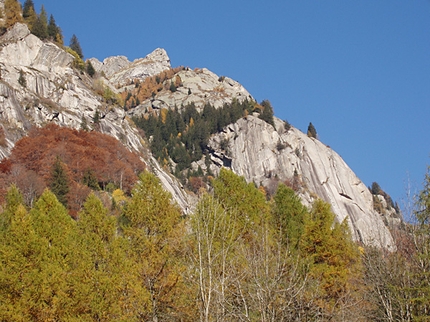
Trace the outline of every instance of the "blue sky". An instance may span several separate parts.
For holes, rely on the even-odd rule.
[[[430,155],[430,0],[313,0],[285,0],[259,1],[254,0],[182,1],[166,0],[162,1],[128,0],[83,1],[34,0],[37,13],[43,3],[48,14],[53,14],[65,37],[67,45],[73,33],[77,35],[86,58],[95,57],[101,60],[111,55],[125,55],[131,60],[145,56],[156,48],[161,47],[167,50],[173,66],[205,67],[220,75],[226,75],[240,82],[259,101],[266,99],[270,100],[277,116],[305,132],[310,121],[316,127],[320,140],[335,150],[368,187],[374,180],[400,204],[405,195],[405,182],[409,179],[420,190]]]

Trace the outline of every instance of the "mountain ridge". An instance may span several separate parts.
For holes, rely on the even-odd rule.
[[[146,156],[145,161],[160,178],[166,189],[170,191],[185,212],[192,208],[191,197],[186,194],[180,183],[161,166],[148,152],[146,144],[129,118],[147,113],[158,113],[165,108],[171,109],[193,102],[200,110],[207,102],[218,108],[236,99],[244,100],[253,99],[243,86],[227,77],[219,77],[205,68],[193,70],[186,68],[178,72],[181,84],[174,91],[168,89],[169,81],[164,84],[164,88],[128,111],[110,103],[94,91],[94,80],[85,74],[72,68],[73,57],[55,44],[44,42],[29,33],[28,28],[22,24],[16,24],[0,38],[0,69],[1,73],[0,92],[0,113],[5,121],[3,125],[7,144],[0,148],[1,157],[7,156],[16,141],[26,133],[32,125],[41,126],[50,122],[78,129],[84,120],[93,128],[117,138],[132,150]],[[310,203],[316,195],[330,203],[339,222],[347,218],[355,240],[388,248],[394,248],[394,242],[382,218],[373,210],[372,195],[341,158],[331,149],[295,129],[286,130],[283,122],[275,117],[275,127],[259,119],[257,113],[240,118],[212,137],[208,145],[211,149],[211,167],[215,172],[227,164],[216,161],[221,157],[230,160],[230,168],[250,181],[267,186],[276,175],[279,182],[289,179],[296,174],[306,184],[299,193],[304,201]],[[130,62],[123,55],[105,59],[103,63],[92,59],[88,60],[100,75],[101,85],[119,93],[130,88],[129,82],[136,80],[140,82],[170,68],[170,60],[164,50],[157,49],[144,58]],[[228,138],[229,154],[221,146],[221,141]],[[95,113],[100,113],[99,123],[95,123]],[[193,166],[204,166],[200,160]],[[255,149],[262,146],[261,151]]]

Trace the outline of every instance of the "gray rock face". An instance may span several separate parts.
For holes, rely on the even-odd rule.
[[[116,56],[112,57],[109,57],[105,59],[101,62],[95,58],[93,58],[89,59],[95,70],[100,73],[105,73],[106,77],[110,77],[117,72],[124,68],[125,68],[130,65],[131,62],[124,56]]]
[[[6,146],[0,146],[0,158],[7,156],[16,141],[26,134],[31,125],[42,126],[48,122],[79,129],[84,119],[91,128],[95,111],[100,112],[100,130],[120,140],[131,149],[146,155],[145,162],[158,176],[167,190],[171,192],[178,203],[186,213],[191,206],[189,197],[174,177],[162,169],[148,152],[138,132],[123,109],[108,105],[94,90],[93,80],[71,68],[73,57],[52,43],[44,43],[30,33],[25,25],[17,24],[0,38],[0,123],[6,134]],[[227,127],[223,132],[213,136],[209,144],[212,150],[213,170],[226,165],[249,181],[269,186],[275,176],[281,180],[290,179],[294,173],[303,181],[302,199],[310,204],[317,195],[330,203],[339,221],[347,219],[356,240],[389,248],[394,246],[391,236],[381,219],[372,209],[372,197],[369,191],[335,152],[317,140],[311,139],[296,129],[285,131],[282,121],[275,119],[276,130],[270,125],[251,115]],[[187,69],[179,72],[182,84],[175,92],[161,91],[152,99],[144,102],[130,113],[143,113],[148,109],[179,106],[193,102],[201,108],[206,102],[218,107],[235,99],[241,100],[252,99],[251,95],[238,83],[227,77],[219,77],[206,69],[194,70]],[[170,61],[164,49],[157,49],[146,57],[130,63],[125,56],[111,57],[102,62],[91,60],[95,69],[106,74],[106,86],[122,87],[135,77],[141,80],[170,68]],[[226,150],[220,149],[228,142]]]
[[[182,85],[173,92],[169,90],[163,90],[157,93],[154,97],[143,102],[137,107],[131,110],[129,114],[133,116],[141,115],[153,109],[171,108],[185,106],[193,102],[198,110],[208,103],[217,108],[221,107],[227,103],[231,103],[233,99],[237,99],[240,103],[246,99],[253,100],[251,95],[242,85],[228,77],[220,77],[207,69],[204,68],[195,70],[187,69],[181,71],[176,75],[181,78]]]
[[[102,63],[94,58],[89,59],[96,71],[97,72],[103,72],[111,83],[116,87],[120,87],[124,86],[131,81],[135,79],[143,80],[147,77],[153,76],[171,68],[170,59],[164,49],[158,48],[144,58],[137,59],[130,63],[125,56],[118,56],[106,58]]]
[[[367,188],[352,171],[338,154],[317,140],[311,138],[296,129],[292,128],[287,132],[284,128],[283,122],[276,118],[275,124],[277,129],[254,116],[248,116],[227,127],[224,132],[216,135],[211,138],[209,145],[213,149],[212,158],[215,164],[229,167],[236,173],[245,177],[247,181],[268,186],[275,175],[281,181],[293,178],[295,172],[302,181],[305,188],[302,192],[301,197],[308,205],[317,196],[330,203],[338,221],[347,219],[355,240],[387,248],[394,248],[394,243],[392,237],[381,218],[373,209],[372,195]],[[221,141],[228,142],[227,151],[221,149]]]
[[[25,24],[16,24],[4,35],[0,39],[0,125],[6,133],[6,146],[0,146],[0,159],[8,156],[16,141],[26,134],[31,126],[42,126],[50,122],[63,126],[79,129],[84,119],[90,128],[94,126],[93,119],[96,109],[100,114],[100,122],[99,127],[101,132],[112,136],[121,141],[132,150],[139,153],[147,153],[143,141],[133,123],[129,121],[123,109],[107,105],[99,95],[94,92],[92,85],[93,80],[70,67],[74,58],[56,45],[51,43],[45,43],[30,33]],[[185,210],[188,203],[188,197],[176,182],[173,177],[148,159],[146,162],[149,169],[157,168],[157,173],[166,189],[172,192],[174,197]],[[118,67],[124,59],[108,60],[112,70]],[[156,55],[149,60],[156,59],[160,55]]]

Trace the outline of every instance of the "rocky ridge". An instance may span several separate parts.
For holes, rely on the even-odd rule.
[[[91,127],[97,126],[101,132],[114,136],[131,149],[145,155],[145,162],[157,175],[185,212],[192,207],[189,197],[174,177],[163,170],[151,156],[137,130],[129,120],[129,116],[142,114],[151,109],[172,108],[192,102],[201,108],[206,102],[218,107],[235,99],[244,100],[253,98],[240,84],[227,77],[219,77],[206,69],[191,70],[186,68],[178,73],[182,84],[175,92],[161,91],[127,113],[121,108],[110,105],[94,90],[94,80],[72,68],[73,57],[54,44],[43,42],[29,33],[25,25],[17,24],[0,38],[0,106],[1,124],[6,135],[5,145],[0,147],[0,157],[7,156],[16,141],[24,135],[32,125],[41,126],[49,122],[78,129],[84,120]],[[370,192],[335,152],[317,140],[309,138],[294,128],[287,131],[282,121],[275,119],[275,128],[252,114],[226,127],[224,131],[213,136],[209,144],[213,163],[211,167],[215,172],[222,166],[228,167],[248,180],[269,187],[273,178],[285,180],[297,175],[305,187],[300,192],[303,200],[309,203],[318,196],[330,203],[339,221],[347,218],[356,240],[388,248],[393,247],[393,240],[379,215],[374,212]],[[132,63],[124,56],[108,58],[101,62],[91,59],[94,68],[105,76],[105,86],[121,90],[133,77],[142,80],[170,68],[170,60],[164,50],[158,49],[153,53]],[[100,114],[100,123],[94,125],[94,115],[97,110]],[[223,149],[221,141],[228,141],[227,149]]]
[[[30,33],[26,25],[17,23],[0,38],[0,120],[5,136],[5,144],[0,147],[0,158],[8,156],[16,141],[25,135],[32,126],[42,126],[50,121],[59,125],[77,129],[81,129],[83,121],[91,128],[97,127],[100,132],[111,135],[121,141],[132,150],[143,155],[149,154],[139,133],[123,109],[109,105],[93,89],[94,81],[84,74],[72,69],[73,56],[52,43],[42,41]],[[178,203],[183,209],[187,209],[188,197],[169,174],[160,168],[158,173],[166,189],[172,193]],[[144,160],[149,168],[157,168],[151,158],[147,156]],[[99,123],[95,124],[93,119],[97,110],[100,115]],[[171,186],[173,181],[175,186]]]
[[[204,105],[208,103],[217,108],[221,107],[225,104],[230,104],[233,98],[241,102],[247,99],[254,100],[251,95],[242,85],[230,78],[223,76],[219,76],[205,68],[193,70],[186,68],[176,74],[181,80],[181,85],[174,92],[170,91],[160,91],[153,97],[144,101],[138,106],[130,111],[130,115],[135,116],[141,115],[153,109],[159,110],[163,108],[168,108],[185,106],[193,103],[199,111]]]
[[[118,88],[124,87],[131,81],[137,79],[141,81],[148,77],[156,75],[163,71],[171,68],[170,60],[165,50],[160,48],[158,48],[143,58],[137,59],[132,62],[129,61],[127,57],[123,56],[108,57],[101,62],[95,58],[90,58],[89,60],[92,64],[96,72],[103,73],[112,84]]]

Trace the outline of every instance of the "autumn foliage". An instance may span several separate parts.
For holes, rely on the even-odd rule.
[[[109,189],[119,188],[128,193],[136,181],[138,174],[144,170],[145,166],[138,156],[129,151],[116,139],[107,135],[96,132],[89,132],[60,127],[51,123],[43,128],[35,128],[31,130],[28,136],[17,142],[9,158],[3,160],[0,164],[0,188],[4,191],[12,183],[16,184],[23,193],[26,203],[31,205],[33,200],[40,195],[45,187],[49,186],[51,178],[52,168],[57,157],[61,160],[67,174],[70,185],[70,190],[68,194],[68,203],[71,210],[78,211],[83,202],[92,188]]]
[[[181,79],[177,73],[185,68],[182,67],[178,67],[166,70],[154,76],[145,78],[145,80],[141,82],[134,80],[135,87],[130,91],[125,91],[121,93],[121,99],[125,102],[125,108],[132,108],[138,105],[145,100],[150,98],[160,91],[164,89],[168,90],[173,82],[175,87],[178,87],[182,85]]]

